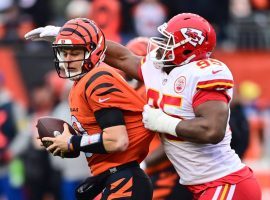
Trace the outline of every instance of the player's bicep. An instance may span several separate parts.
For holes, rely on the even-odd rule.
[[[117,108],[105,108],[95,112],[95,116],[96,120],[101,128],[103,132],[103,141],[104,147],[108,153],[109,152],[124,151],[128,146],[129,141],[123,114],[121,110]]]
[[[122,70],[127,73],[130,77],[134,78],[140,81],[143,81],[141,73],[141,65],[143,57],[138,56],[132,53],[131,54],[133,55],[126,57],[128,58],[124,58],[124,60],[122,64],[123,65],[123,69]]]
[[[105,63],[110,65],[111,66],[116,68],[122,70],[130,76],[136,79],[140,80],[140,78],[138,74],[138,67],[140,67],[141,57],[138,56],[134,54],[125,47],[119,44],[115,43],[111,41],[107,41],[107,48],[105,60]]]
[[[226,128],[229,112],[229,106],[226,102],[218,100],[210,100],[212,101],[207,101],[201,104],[194,108],[194,112],[196,116],[206,120],[206,123],[209,129],[210,130],[217,134],[221,137],[224,136]]]
[[[97,123],[98,123],[102,130],[109,127],[121,125],[125,125],[125,123],[123,113],[121,109],[116,108],[112,107],[113,108],[104,108],[99,110],[94,113]]]

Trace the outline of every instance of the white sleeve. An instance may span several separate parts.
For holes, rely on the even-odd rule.
[[[234,83],[232,74],[231,73],[227,66],[220,66],[212,65],[212,66],[204,70],[200,75],[197,82],[196,88],[197,90],[201,89],[212,90],[219,90],[217,91],[223,90],[227,90],[233,88]]]

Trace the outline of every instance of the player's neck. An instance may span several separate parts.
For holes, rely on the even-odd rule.
[[[176,67],[178,66],[172,66],[170,67],[166,67],[162,68],[162,71],[168,74]]]

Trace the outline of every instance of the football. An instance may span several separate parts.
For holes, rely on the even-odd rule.
[[[64,123],[68,124],[69,130],[72,135],[76,135],[77,134],[75,130],[71,125],[63,120],[58,118],[51,117],[45,116],[47,117],[42,117],[38,119],[37,124],[36,126],[38,131],[39,137],[41,139],[44,137],[55,137],[60,134],[64,131],[64,126],[63,128]],[[79,156],[80,152],[66,152],[68,153],[64,153],[64,157],[67,158],[74,158]],[[43,144],[46,148],[52,144],[53,143],[46,141],[42,141]]]

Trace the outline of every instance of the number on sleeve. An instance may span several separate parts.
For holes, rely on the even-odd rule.
[[[222,66],[223,65],[222,62],[219,61],[215,59],[203,59],[205,60],[200,60],[196,62],[196,64],[199,68],[203,69],[210,66],[212,65],[210,64]]]

